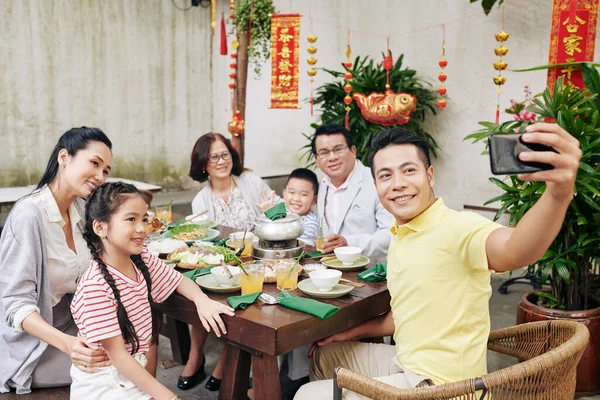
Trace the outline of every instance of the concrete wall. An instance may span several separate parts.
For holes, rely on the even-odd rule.
[[[191,147],[199,135],[212,130],[224,132],[231,113],[229,101],[229,58],[218,55],[218,36],[210,37],[210,10],[196,7],[184,12],[175,8],[170,0],[4,0],[0,2],[0,36],[2,41],[0,105],[0,186],[21,184],[39,174],[55,141],[67,127],[83,124],[102,127],[115,143],[115,174],[159,183],[178,182],[187,171]],[[270,87],[270,64],[263,66],[263,76],[257,79],[249,69],[247,112],[246,165],[264,176],[285,174],[299,165],[300,147],[306,143],[301,133],[310,133],[311,118],[306,100],[309,96],[306,60],[307,34],[318,35],[318,68],[337,68],[344,59],[347,31],[337,26],[361,30],[351,34],[352,55],[369,55],[379,58],[386,45],[385,35],[390,35],[393,54],[405,54],[405,65],[417,70],[436,86],[441,42],[441,28],[405,33],[446,22],[449,107],[427,124],[441,146],[440,157],[434,162],[437,180],[436,191],[452,207],[460,209],[465,204],[481,205],[496,192],[487,179],[490,175],[487,157],[480,155],[484,145],[473,145],[461,139],[476,129],[478,120],[494,120],[497,87],[492,85],[495,35],[501,28],[501,13],[497,9],[485,18],[480,5],[464,0],[374,0],[368,1],[322,0],[273,0],[279,12],[302,12],[301,75],[301,110],[268,110]],[[505,30],[511,34],[507,44],[509,68],[524,68],[547,63],[551,0],[506,1]],[[516,73],[508,71],[501,102],[502,110],[510,105],[510,98],[521,99],[524,84],[539,92],[545,87],[545,72]],[[328,76],[320,70],[316,77],[316,86],[327,81]],[[219,13],[228,2],[219,0]],[[190,2],[174,0],[181,7]],[[310,29],[309,15],[315,19]],[[475,17],[454,22],[470,15]]]

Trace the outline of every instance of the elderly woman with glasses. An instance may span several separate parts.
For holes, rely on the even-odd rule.
[[[216,133],[207,133],[198,139],[193,149],[191,157],[190,177],[199,182],[203,183],[209,181],[207,185],[198,193],[192,202],[192,210],[194,214],[207,211],[209,218],[218,224],[240,230],[253,230],[253,223],[265,210],[282,201],[259,176],[251,172],[243,170],[239,155],[228,140],[223,135]],[[204,369],[205,360],[202,352],[208,333],[201,328],[193,327],[191,334],[191,343],[189,359],[178,380],[178,388],[184,390],[190,389],[202,381],[206,375]],[[222,354],[212,375],[206,384],[206,388],[212,391],[219,390],[223,370],[224,358]]]
[[[208,185],[199,192],[192,202],[192,210],[194,214],[207,211],[210,219],[216,221],[218,224],[241,230],[245,229],[252,230],[254,221],[265,211],[281,200],[260,177],[253,173],[243,170],[239,155],[229,142],[223,135],[216,133],[207,133],[198,139],[193,149],[191,158],[190,177],[195,180],[202,183],[208,181]]]

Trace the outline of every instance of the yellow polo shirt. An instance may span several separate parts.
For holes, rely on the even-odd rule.
[[[387,278],[395,327],[394,337],[398,361],[405,367],[418,374],[430,378],[437,384],[482,376],[487,372],[486,353],[490,324],[488,302],[491,295],[490,276],[485,248],[485,242],[492,231],[502,226],[475,213],[454,211],[446,207],[440,197],[424,212],[405,225],[392,227],[392,238],[388,253]]]

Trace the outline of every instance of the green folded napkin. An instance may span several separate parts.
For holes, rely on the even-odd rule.
[[[188,271],[182,274],[183,275],[189,278],[194,282],[196,278],[200,276],[203,276],[211,273],[210,272],[213,267],[211,266],[210,266],[200,269],[196,269]]]
[[[230,306],[235,309],[244,309],[256,301],[261,292],[255,292],[257,293],[246,294],[248,295],[233,296],[226,298]]]
[[[324,254],[320,251],[315,251],[307,253],[306,252],[305,258],[309,258],[322,257],[323,255]]]
[[[321,319],[327,319],[339,311],[339,308],[334,306],[311,299],[299,297],[291,293],[289,294],[293,297],[286,297],[280,293],[276,296],[279,301],[279,304],[285,307],[310,314],[318,317]]]
[[[270,220],[274,221],[277,219],[282,218],[286,216],[286,210],[285,203],[282,202],[265,211],[264,213]]]
[[[228,239],[228,237],[225,237],[225,238],[218,240],[214,241],[213,243],[215,246],[226,247],[226,243]]]
[[[358,274],[358,279],[368,282],[381,282],[386,280],[387,270],[386,263],[379,263],[374,267],[364,271]]]

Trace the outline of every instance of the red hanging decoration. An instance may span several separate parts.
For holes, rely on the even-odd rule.
[[[239,110],[233,114],[232,119],[228,124],[228,132],[234,136],[238,136],[244,133],[245,127],[245,123],[239,111]]]
[[[231,55],[232,60],[230,64],[231,70],[229,76],[231,80],[229,84],[231,91],[232,110],[236,110],[233,114],[231,120],[228,124],[228,132],[234,136],[238,136],[244,133],[245,127],[245,123],[240,111],[235,109],[237,108],[233,101],[234,97],[234,92],[237,86],[237,62],[236,64],[237,56],[237,50],[239,47],[239,43],[237,39],[233,39],[231,46],[232,50]]]
[[[345,129],[349,129],[349,113],[351,110],[352,97],[350,94],[353,88],[350,82],[352,79],[352,74],[349,70],[352,66],[352,62],[350,61],[351,53],[352,53],[350,45],[350,30],[348,30],[348,42],[345,53],[347,60],[343,64],[347,71],[344,76],[345,81],[344,90],[346,92],[346,96],[344,98],[345,108],[346,114],[344,120]]]
[[[307,74],[310,78],[311,89],[310,102],[310,112],[311,118],[314,114],[314,104],[315,102],[313,93],[313,89],[314,77],[317,73],[317,71],[314,67],[318,60],[313,55],[318,51],[314,45],[318,38],[312,34],[307,37],[307,41],[309,42],[310,46],[307,50],[310,57],[307,60],[309,67]],[[312,18],[311,20],[311,31],[312,29]]]
[[[235,16],[235,1],[237,0],[230,0],[229,10],[230,10],[229,18],[232,22],[234,20]]]
[[[495,115],[495,120],[496,124],[499,124],[500,118],[500,95],[502,92],[502,85],[504,85],[506,81],[506,77],[502,76],[502,71],[506,69],[508,64],[503,61],[502,57],[508,53],[508,49],[503,46],[503,43],[507,41],[509,37],[509,33],[504,32],[504,5],[502,5],[502,28],[501,32],[497,33],[495,36],[496,41],[500,43],[500,47],[494,49],[495,54],[501,59],[493,64],[495,70],[498,71],[498,75],[493,78],[494,85],[497,85],[497,103]]]
[[[446,107],[447,103],[446,99],[444,98],[447,92],[446,88],[443,84],[447,79],[447,75],[443,71],[448,64],[447,60],[445,58],[445,25],[442,25],[442,49],[441,58],[438,63],[439,67],[443,70],[438,76],[438,80],[443,83],[438,89],[438,93],[441,98],[437,102],[437,106],[442,110]]]
[[[224,13],[222,13],[220,32],[220,55],[226,55],[228,54],[227,41],[226,26],[224,17]]]
[[[386,89],[384,93],[373,92],[367,96],[361,93],[354,93],[352,97],[356,102],[359,107],[364,118],[369,121],[385,126],[407,124],[410,120],[410,114],[416,110],[417,98],[409,93],[396,93],[391,90],[389,82],[389,72],[393,67],[394,64],[391,55],[388,36],[387,41],[387,54],[384,58],[383,63],[383,68],[386,72]]]

